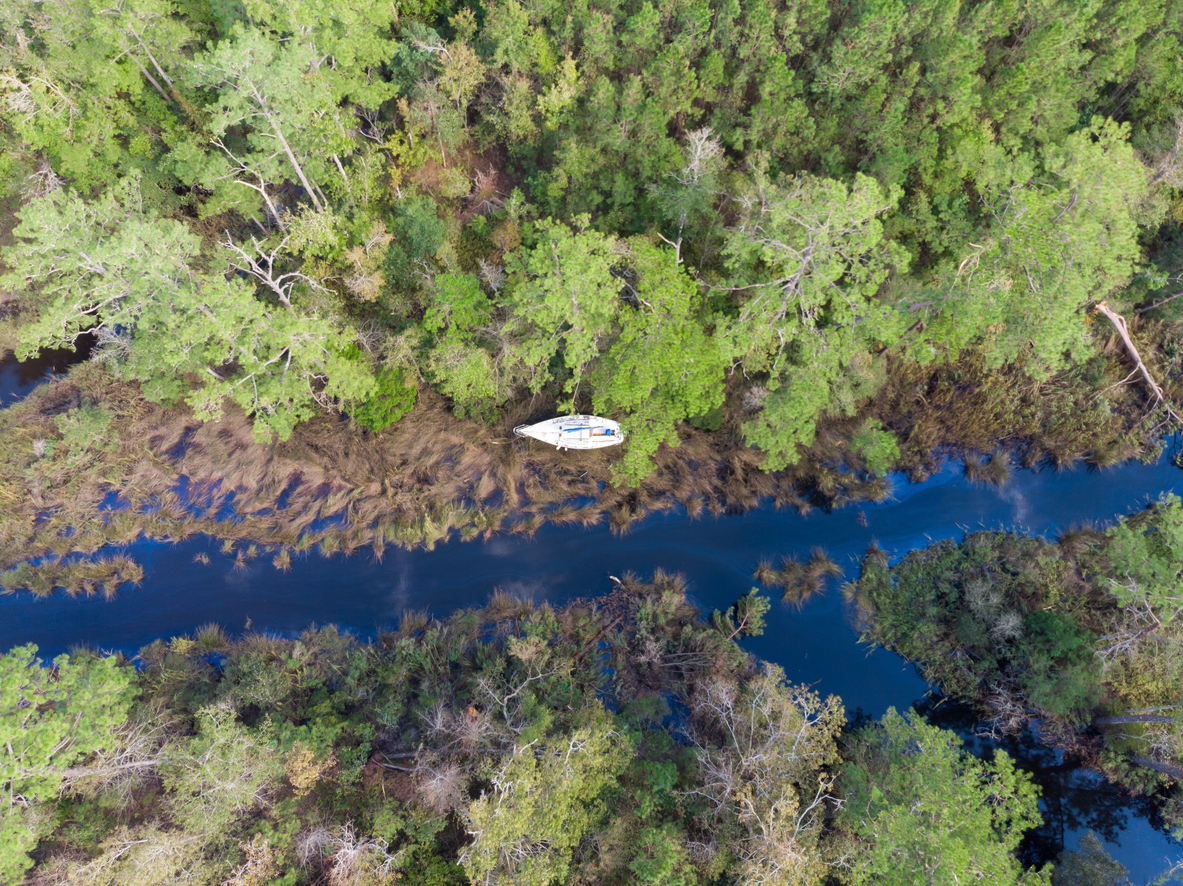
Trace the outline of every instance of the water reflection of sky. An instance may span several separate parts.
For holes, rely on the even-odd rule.
[[[1004,489],[968,485],[956,463],[918,485],[894,477],[890,500],[806,515],[764,507],[738,517],[687,519],[684,514],[653,515],[637,524],[622,538],[605,528],[543,527],[533,539],[504,535],[486,542],[447,542],[430,552],[389,549],[380,563],[367,550],[350,557],[295,556],[291,572],[280,573],[263,554],[238,571],[216,542],[201,537],[176,545],[141,543],[131,548],[148,573],[141,587],[122,589],[116,601],[0,597],[0,649],[32,641],[51,654],[77,644],[133,650],[153,639],[187,633],[205,622],[217,622],[236,633],[246,626],[292,635],[312,623],[335,623],[365,635],[393,622],[409,607],[440,614],[483,602],[496,587],[535,600],[559,601],[608,591],[611,576],[631,570],[644,576],[659,568],[686,574],[693,597],[707,610],[725,607],[754,584],[752,573],[760,560],[822,547],[853,577],[862,554],[873,540],[894,557],[935,540],[957,537],[972,529],[1005,527],[1051,535],[1075,523],[1108,521],[1183,485],[1183,474],[1164,457],[1157,465],[1126,464],[1103,471],[1018,471]],[[774,604],[764,636],[746,641],[752,652],[783,665],[790,680],[814,684],[819,692],[838,694],[850,708],[877,718],[888,707],[906,708],[924,697],[927,687],[910,665],[891,653],[861,647],[840,595],[833,590],[799,610]],[[1161,858],[1179,853],[1132,806],[1106,794],[1101,809],[1110,818],[1125,817],[1124,827],[1102,832],[1080,815],[1062,822],[1069,847],[1091,825],[1111,844],[1122,841],[1118,854],[1140,883],[1162,869]],[[211,558],[208,567],[193,561],[202,552]]]

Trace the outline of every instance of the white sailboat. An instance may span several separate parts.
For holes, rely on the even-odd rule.
[[[530,437],[555,446],[559,449],[595,449],[620,444],[625,436],[621,426],[615,421],[597,416],[573,415],[554,418],[531,425],[521,425],[514,428],[515,436]]]

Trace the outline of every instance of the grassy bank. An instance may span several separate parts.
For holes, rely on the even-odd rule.
[[[455,534],[467,540],[500,532],[532,533],[545,523],[595,525],[606,521],[618,533],[647,514],[681,507],[692,516],[743,511],[769,499],[779,507],[832,507],[885,495],[885,471],[898,468],[921,480],[949,453],[964,454],[982,475],[1004,480],[1008,461],[1067,465],[1082,459],[1101,466],[1132,457],[1153,458],[1164,426],[1127,375],[1123,352],[1111,346],[1083,366],[1039,382],[1015,366],[987,372],[976,359],[926,369],[884,357],[879,392],[846,416],[829,416],[799,464],[775,473],[762,470],[763,455],[743,442],[740,426],[751,412],[753,386],[733,377],[725,404],[704,428],[679,426],[680,445],[657,450],[655,471],[636,488],[613,485],[612,469],[618,450],[560,453],[542,444],[512,437],[512,426],[552,414],[554,405],[541,396],[513,401],[488,424],[454,417],[445,400],[423,385],[416,408],[381,433],[368,432],[343,415],[326,416],[301,424],[287,442],[264,444],[253,438],[247,417],[231,408],[221,422],[199,422],[187,410],[148,404],[135,384],[118,381],[98,364],[83,364],[0,413],[0,558],[5,586],[46,593],[59,586],[71,593],[114,592],[120,581],[137,579],[136,567],[125,560],[90,561],[102,548],[146,538],[179,540],[200,532],[222,539],[229,549],[257,545],[283,569],[293,553],[319,546],[326,552],[368,550],[379,559],[388,546],[430,546]],[[1148,349],[1163,380],[1173,376],[1161,349]],[[1147,329],[1162,341],[1175,332],[1174,327],[1161,322]],[[1001,453],[985,462],[974,453]]]
[[[680,578],[658,572],[647,582],[627,575],[610,594],[554,609],[496,594],[484,607],[459,611],[442,623],[408,612],[397,628],[364,645],[329,626],[286,641],[257,634],[231,639],[215,626],[144,648],[140,667],[82,652],[39,669],[33,646],[0,655],[0,674],[12,675],[1,704],[35,703],[35,713],[0,721],[11,765],[3,778],[26,799],[3,820],[11,839],[0,844],[0,880],[38,884],[278,883],[347,886],[575,883],[666,886],[775,882],[804,886],[976,881],[1051,886],[1051,874],[1015,857],[1024,833],[1041,821],[1032,780],[1002,752],[986,763],[965,752],[956,736],[910,712],[847,731],[841,701],[787,682],[781,669],[746,655],[734,638],[761,632],[767,600],[750,595],[708,620],[688,601]],[[34,768],[20,755],[40,742],[49,753]],[[1055,879],[1057,886],[1091,881]]]

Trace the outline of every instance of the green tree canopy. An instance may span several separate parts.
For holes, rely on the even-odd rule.
[[[51,806],[68,768],[113,741],[113,731],[124,722],[137,691],[133,686],[134,670],[120,665],[115,657],[72,659],[65,654],[56,658],[50,667],[42,667],[35,645],[25,645],[0,656],[0,788],[3,792],[4,813],[0,823],[0,880],[17,883],[32,863],[27,855],[52,828]]]
[[[611,715],[597,704],[584,712],[583,723],[565,734],[544,737],[514,748],[512,756],[493,773],[492,789],[469,805],[465,816],[472,843],[462,852],[461,861],[472,882],[528,886],[547,886],[566,877],[573,852],[601,813],[596,803],[628,764],[632,752],[627,740],[614,729]]]
[[[879,724],[862,731],[851,751],[851,760],[843,768],[839,786],[845,797],[839,820],[854,838],[854,855],[848,859],[849,869],[840,874],[847,883],[881,886],[944,886],[974,882],[995,885],[1050,883],[1049,871],[1024,870],[1014,854],[1026,830],[1041,822],[1037,806],[1038,791],[1027,774],[1017,769],[1007,753],[998,751],[991,763],[982,762],[963,750],[956,735],[925,723],[914,711],[902,716],[890,708]]]
[[[956,265],[943,270],[945,291],[933,301],[930,311],[937,314],[929,323],[923,337],[954,352],[972,343],[987,342],[988,359],[996,365],[1022,355],[1034,358],[1028,365],[1051,370],[1084,357],[1089,337],[1084,308],[1090,299],[1099,301],[1128,280],[1141,256],[1137,224],[1151,208],[1147,203],[1149,174],[1128,143],[1129,127],[1097,118],[1089,128],[1070,135],[1061,145],[1044,148],[1040,163],[1030,153],[1008,153],[996,145],[982,148],[977,185],[988,213],[988,226]]]
[[[242,279],[200,269],[218,260],[202,254],[200,240],[183,224],[145,214],[135,179],[131,178],[93,202],[59,190],[30,203],[23,211],[15,246],[4,254],[12,269],[4,285],[29,291],[40,306],[38,319],[23,330],[21,352],[28,355],[47,347],[70,347],[86,331],[99,335],[101,355],[144,384],[147,397],[157,400],[184,396],[202,419],[216,418],[228,398],[254,416],[258,434],[288,436],[296,423],[340,399],[357,400],[366,398],[375,386],[369,369],[349,354],[351,330],[285,306],[265,306]]]
[[[519,363],[531,390],[540,390],[551,378],[549,363],[559,353],[571,376],[564,389],[574,394],[587,364],[598,355],[601,344],[607,341],[619,310],[623,284],[612,271],[622,259],[614,239],[586,228],[587,218],[580,220],[580,230],[573,231],[561,222],[549,221],[538,225],[535,245],[523,253],[512,268],[514,276],[510,299],[511,310],[510,329],[517,342],[511,347],[511,358]]]
[[[619,334],[591,374],[595,410],[605,412],[625,411],[628,436],[623,474],[636,484],[651,471],[650,457],[662,442],[677,446],[677,422],[712,411],[722,403],[724,374],[729,352],[703,326],[708,321],[696,284],[675,260],[674,254],[639,238],[629,241],[628,269],[620,277],[632,306],[621,308]]]

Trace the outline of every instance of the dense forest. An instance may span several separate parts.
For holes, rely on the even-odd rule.
[[[859,579],[844,589],[859,611],[866,641],[887,646],[921,665],[925,676],[950,696],[972,701],[994,735],[1016,733],[1036,717],[1053,740],[1134,791],[1154,791],[1183,781],[1183,599],[1179,589],[1183,567],[1183,500],[1168,495],[1155,505],[1103,531],[1085,527],[1064,533],[1057,543],[1009,532],[980,532],[911,552],[892,567],[880,549],[869,550]],[[1176,788],[1163,813],[1176,829],[1183,829],[1183,798]]]
[[[682,579],[658,573],[648,583],[626,576],[610,595],[554,610],[497,593],[484,608],[461,611],[442,623],[408,612],[395,630],[363,645],[331,628],[311,629],[294,641],[254,634],[231,641],[216,625],[143,648],[135,664],[83,651],[38,668],[36,647],[20,647],[0,658],[0,786],[10,798],[0,842],[0,881],[36,884],[423,884],[652,884],[656,886],[707,884],[1044,884],[1056,886],[1128,883],[1094,837],[1040,870],[1017,857],[1025,833],[1042,820],[1032,779],[1002,750],[985,762],[964,751],[960,739],[910,710],[847,729],[841,700],[786,681],[781,670],[744,654],[736,638],[761,633],[770,600],[754,590],[708,620],[688,602]],[[1135,689],[1120,704],[1152,701]]]
[[[136,577],[134,563],[66,568],[58,558],[149,533],[176,538],[198,530],[268,544],[282,562],[298,544],[382,548],[558,522],[608,520],[618,529],[655,508],[743,509],[766,497],[799,508],[883,495],[882,475],[894,466],[924,477],[944,447],[1056,465],[1151,456],[1180,392],[1180,263],[1183,5],[1172,2],[714,2],[402,4],[169,0],[55,4],[15,0],[0,13],[0,336],[21,354],[78,346],[91,360],[32,401],[0,413],[0,567],[38,561],[3,584],[90,591]],[[569,459],[505,441],[516,422],[588,410],[620,419],[628,435],[621,449]],[[97,513],[114,489],[118,515]],[[226,526],[227,498],[241,524]]]
[[[19,219],[2,259],[21,354],[93,338],[93,356],[150,403],[184,403],[199,420],[241,410],[260,439],[288,439],[295,426],[327,409],[378,431],[412,410],[422,384],[443,397],[454,414],[492,422],[506,405],[539,394],[558,408],[621,416],[630,434],[615,480],[634,485],[650,474],[661,444],[677,444],[679,423],[719,428],[726,412],[735,431],[771,472],[800,461],[826,415],[859,419],[846,425],[841,450],[880,472],[909,427],[865,410],[890,375],[971,363],[978,373],[1017,372],[1026,391],[1039,391],[1056,372],[1091,366],[1074,380],[1090,390],[1077,433],[1077,455],[1103,447],[1080,427],[1092,423],[1118,433],[1109,415],[1116,402],[1161,401],[1161,389],[1116,386],[1126,366],[1108,367],[1097,353],[1114,336],[1108,320],[1090,308],[1106,302],[1120,314],[1168,299],[1177,272],[1181,8],[1171,1],[354,4],[130,0],[117,4],[9,2],[2,16],[2,176],[9,208]],[[1169,387],[1175,351],[1164,328],[1178,313],[1167,301],[1147,315],[1147,365]],[[1036,427],[1065,404],[1037,404]],[[92,425],[107,419],[104,403],[78,419]]]
[[[535,530],[544,522],[627,525],[654,508],[719,513],[770,500],[800,509],[886,495],[888,470],[923,477],[953,447],[985,478],[1003,478],[1011,465],[1152,457],[1183,396],[1183,62],[1182,0],[613,0],[497,1],[9,0],[0,5],[0,343],[24,355],[76,347],[90,359],[0,414],[0,564],[4,588],[110,594],[143,574],[128,556],[88,557],[108,545],[210,532],[244,560],[266,553],[279,570],[315,544],[325,553]],[[1003,752],[983,761],[913,710],[847,725],[843,707],[745,654],[738,639],[760,633],[770,601],[756,591],[704,619],[676,576],[621,580],[611,595],[554,609],[501,596],[440,623],[415,612],[369,643],[323,627],[292,641],[209,628],[146,647],[133,661],[82,651],[44,663],[31,645],[0,656],[0,882],[46,884],[719,884],[1100,884],[1123,877],[1094,838],[1043,869],[1024,858],[1023,835],[1040,823],[1036,786]],[[1030,727],[1132,791],[1156,797],[1164,821],[1181,826],[1183,765],[1182,505],[1171,498],[1109,530],[1068,533],[1057,542],[986,532],[912,553],[894,566],[873,549],[847,592],[868,640],[904,654],[950,697],[971,702],[999,735]],[[567,457],[506,439],[516,422],[584,410],[619,418],[628,435],[621,449]],[[757,572],[798,602],[835,570],[821,557]]]

